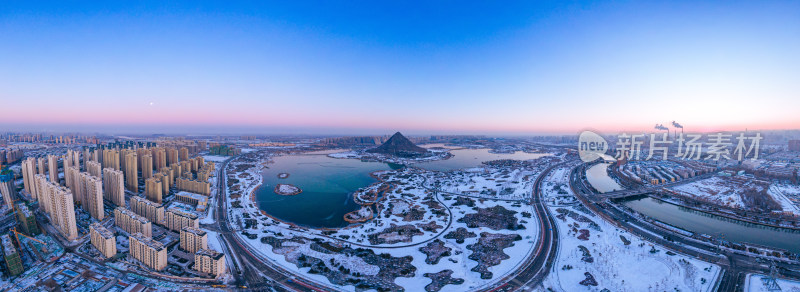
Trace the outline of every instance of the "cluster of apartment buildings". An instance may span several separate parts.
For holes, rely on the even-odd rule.
[[[228,156],[233,156],[241,154],[241,149],[237,147],[226,145],[213,144],[213,145],[209,147],[209,151],[211,155]]]
[[[0,165],[15,163],[16,162],[23,158],[24,154],[24,153],[21,149],[15,148],[13,149],[0,149]]]
[[[616,170],[625,176],[629,179],[639,182],[643,182],[655,185],[671,182],[675,182],[680,180],[715,171],[716,167],[712,166],[696,161],[685,161],[680,162],[668,161],[637,161],[620,164]]]
[[[165,210],[161,203],[171,187],[187,191],[194,191],[200,194],[182,193],[180,201],[206,206],[208,198],[202,195],[210,195],[210,185],[207,181],[215,167],[213,163],[206,163],[202,157],[189,158],[189,148],[157,147],[153,144],[116,143],[93,148],[85,148],[81,151],[70,149],[63,155],[49,155],[37,158],[30,157],[21,162],[24,190],[32,201],[38,201],[41,208],[66,240],[73,241],[79,237],[75,208],[81,208],[99,222],[105,218],[104,199],[116,206],[113,212],[115,225],[130,235],[129,255],[152,269],[162,271],[167,265],[166,249],[162,243],[152,239],[154,223],[181,234],[186,227],[192,232],[200,229],[197,215],[177,208]],[[225,256],[209,249],[205,235],[201,239],[181,235],[182,247],[184,239],[199,262],[195,267],[198,271],[215,275],[225,273]],[[117,255],[116,238],[113,231],[97,222],[89,225],[91,243],[108,259]],[[18,217],[26,233],[39,232],[32,212],[24,204],[18,207]],[[2,177],[0,177],[0,193],[6,196],[5,201],[11,209],[14,195],[3,191]],[[145,182],[144,198],[139,196],[139,175]],[[130,201],[130,209],[126,208],[125,189],[134,193]],[[10,189],[15,190],[12,176]],[[58,169],[63,168],[63,178]]]

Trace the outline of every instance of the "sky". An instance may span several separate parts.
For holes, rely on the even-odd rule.
[[[588,128],[602,131],[651,130],[656,123],[668,125],[674,119],[693,131],[800,128],[800,1],[609,1],[599,2],[541,1],[279,1],[114,1],[80,2],[1,1],[0,6],[0,131],[80,131],[181,133],[386,134],[399,130],[411,134],[574,134]]]

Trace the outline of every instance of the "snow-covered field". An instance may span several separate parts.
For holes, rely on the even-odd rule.
[[[539,288],[561,291],[599,291],[606,289],[613,291],[711,291],[720,271],[719,266],[678,254],[668,254],[665,248],[652,244],[616,227],[593,214],[581,204],[566,206],[557,201],[547,201],[551,215],[556,216],[557,228],[559,235],[559,250],[553,269]],[[568,179],[568,168],[555,169],[544,183],[545,187],[565,183]],[[572,196],[571,190],[567,187],[562,190]],[[593,278],[596,283],[592,283],[586,278]],[[551,195],[564,195],[550,192]]]
[[[551,288],[558,291],[599,291],[605,288],[614,291],[711,291],[720,270],[718,266],[678,254],[669,255],[663,247],[651,244],[596,217],[590,216],[573,207],[551,208],[551,212],[558,214],[554,209],[562,208],[586,217],[597,224],[597,228],[592,228],[589,224],[577,221],[569,216],[556,220],[558,225],[560,246],[554,269],[543,284],[545,288]],[[596,286],[588,286],[580,283],[588,278],[587,272],[596,280]],[[577,237],[588,231],[588,235],[582,239]],[[620,236],[624,236],[631,244],[627,245]]]
[[[553,169],[546,179],[543,181],[542,190],[543,198],[547,201],[550,206],[563,205],[570,205],[575,204],[578,202],[572,193],[568,183],[569,182],[570,168],[566,166]]]
[[[530,197],[533,181],[532,177],[539,173],[532,170],[516,169],[506,171],[496,168],[487,166],[483,168],[473,168],[462,171],[442,172],[437,175],[441,182],[440,186],[442,191],[456,193],[460,193],[472,196],[505,199],[521,199]]]
[[[744,292],[772,292],[764,285],[762,281],[765,277],[764,275],[754,274],[748,274],[745,283]],[[776,279],[776,281],[781,290],[779,291],[790,292],[800,292],[800,281],[787,280],[783,279]]]
[[[685,195],[708,200],[714,203],[734,208],[743,208],[745,207],[741,197],[743,190],[743,186],[722,177],[716,176],[675,187],[672,189]]]

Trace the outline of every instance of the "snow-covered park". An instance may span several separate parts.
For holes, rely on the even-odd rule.
[[[257,170],[259,163],[247,162],[253,166],[238,173],[229,173],[229,178],[234,177],[239,181],[229,187],[242,196],[235,199],[241,207],[228,206],[234,222],[242,222],[244,218],[256,219],[257,223],[248,229],[242,229],[241,238],[264,258],[300,275],[304,278],[341,290],[382,289],[414,291],[461,291],[479,289],[497,281],[512,272],[529,256],[537,240],[538,224],[532,209],[524,197],[517,200],[497,200],[464,196],[443,192],[435,193],[429,183],[437,177],[437,172],[411,168],[375,173],[380,182],[361,189],[355,195],[356,201],[374,210],[375,219],[336,230],[307,228],[280,221],[262,214],[251,200],[252,190],[260,184],[261,178]],[[518,172],[510,171],[502,175],[513,174],[527,190],[523,191],[529,196],[531,180],[535,179],[535,175],[523,175]],[[468,187],[452,184],[453,192]],[[234,161],[228,166],[234,170],[239,163]]]

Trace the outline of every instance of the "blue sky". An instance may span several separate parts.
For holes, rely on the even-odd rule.
[[[21,1],[0,3],[0,99],[12,110],[0,116],[0,129],[67,129],[198,131],[365,134],[399,131],[414,133],[485,133],[509,134],[576,133],[585,127],[603,130],[639,130],[676,120],[695,130],[758,128],[773,129],[798,128],[797,109],[800,103],[800,1],[658,2],[483,2],[312,2],[157,2],[114,3]]]

